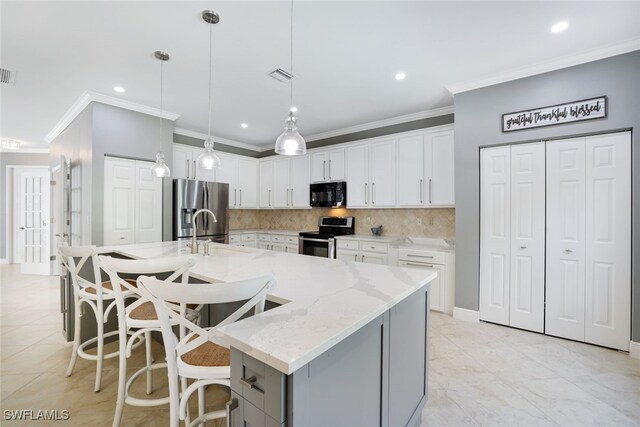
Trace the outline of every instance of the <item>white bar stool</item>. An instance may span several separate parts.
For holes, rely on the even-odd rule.
[[[104,334],[104,326],[108,319],[110,312],[115,306],[115,295],[110,281],[102,282],[101,273],[97,258],[96,246],[88,246],[72,247],[64,246],[59,248],[59,253],[62,263],[70,274],[73,289],[74,307],[74,335],[72,356],[66,373],[67,377],[71,376],[78,357],[97,362],[94,392],[100,392],[103,360],[118,356],[119,350],[104,355],[104,342],[106,338],[119,334],[118,330]],[[81,318],[83,314],[84,305],[88,305],[93,310],[97,325],[97,336],[81,343]],[[92,261],[94,282],[80,277],[80,271],[88,260]],[[97,347],[97,354],[87,354],[87,347],[94,345]],[[135,295],[132,291],[122,290],[123,297],[127,298]],[[141,339],[135,343],[135,348],[143,343]],[[135,286],[135,281],[130,281],[131,285]],[[80,259],[76,264],[76,258]]]
[[[161,324],[169,374],[170,414],[170,427],[178,427],[180,419],[185,420],[185,424],[191,427],[213,419],[227,417],[227,426],[230,425],[229,415],[230,403],[227,404],[227,410],[219,410],[205,413],[204,390],[207,385],[216,384],[230,388],[230,356],[229,345],[220,338],[217,328],[235,322],[252,308],[256,314],[263,312],[267,293],[275,287],[276,283],[273,276],[264,276],[242,281],[210,284],[184,284],[178,287],[169,282],[141,275],[138,279],[138,290],[142,297],[151,300],[155,307]],[[246,301],[238,310],[214,327],[204,329],[176,310],[178,304],[215,304],[228,303]],[[191,422],[188,421],[188,403],[190,396],[198,390],[199,416]],[[178,339],[173,332],[173,325],[177,322],[180,326],[189,330],[189,334]],[[179,378],[195,380],[180,394],[178,388]]]
[[[174,282],[180,275],[182,283],[187,283],[189,270],[196,263],[196,257],[192,255],[185,256],[159,259],[137,260],[118,259],[99,255],[98,260],[101,268],[109,274],[111,282],[120,286],[114,286],[120,337],[120,347],[118,391],[113,426],[116,427],[120,425],[125,404],[141,407],[150,407],[162,405],[169,403],[170,397],[147,399],[136,398],[130,395],[130,389],[134,381],[143,373],[147,373],[147,394],[153,393],[152,371],[166,367],[167,363],[153,363],[153,358],[151,352],[151,332],[162,330],[153,303],[141,297],[129,306],[125,306],[123,288],[138,294],[139,290],[120,276],[124,274],[152,274],[171,273],[166,280],[171,283],[177,288],[181,288],[180,284]],[[127,380],[127,358],[130,357],[132,348],[136,339],[141,336],[145,336],[147,365],[137,371]],[[202,305],[195,305],[189,306],[182,304],[177,308],[183,316],[197,322]],[[180,326],[181,336],[184,335],[184,327]],[[183,388],[186,388],[186,379],[183,383]],[[127,340],[127,334],[131,335]]]

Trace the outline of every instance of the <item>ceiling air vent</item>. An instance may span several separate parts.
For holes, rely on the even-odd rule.
[[[285,83],[289,81],[294,78],[294,75],[283,69],[279,68],[278,68],[267,74],[271,77],[281,82]]]
[[[0,68],[0,82],[3,83],[10,84],[14,84],[15,80],[15,72],[4,68]]]

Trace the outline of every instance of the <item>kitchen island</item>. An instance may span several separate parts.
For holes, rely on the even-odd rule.
[[[436,276],[437,272],[349,262],[218,244],[212,244],[210,256],[197,255],[198,261],[189,274],[195,279],[213,282],[229,282],[272,273],[278,283],[267,299],[279,306],[222,328],[221,334],[231,346],[232,402],[230,406],[232,425],[273,426],[379,425],[384,426],[419,425],[427,394],[429,303],[429,284]],[[165,242],[101,248],[100,252],[140,259],[176,256],[189,253],[183,242]]]

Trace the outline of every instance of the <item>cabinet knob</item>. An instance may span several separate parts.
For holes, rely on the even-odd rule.
[[[527,246],[521,246],[520,249],[527,249]]]
[[[570,249],[566,249],[565,248],[564,253],[569,254],[574,252]]]

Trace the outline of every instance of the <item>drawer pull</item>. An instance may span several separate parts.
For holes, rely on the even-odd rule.
[[[421,255],[407,254],[408,257],[412,257],[427,258],[432,259],[435,257],[433,256]]]
[[[256,388],[255,383],[257,380],[256,376],[252,376],[248,378],[240,378],[239,382],[244,385],[248,387],[249,389],[253,389]]]
[[[422,267],[433,268],[434,266],[435,265],[429,264],[417,263],[409,262],[405,262],[405,265],[409,265]]]

